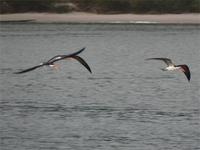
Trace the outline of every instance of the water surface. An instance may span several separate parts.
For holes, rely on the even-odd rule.
[[[47,149],[70,150],[154,150],[168,149],[179,150],[195,150],[200,149],[200,132],[199,128],[200,118],[200,82],[199,77],[200,73],[199,66],[200,46],[199,25],[145,25],[123,24],[21,24],[5,23],[0,25],[0,47],[1,51],[0,60],[1,93],[0,102],[0,146],[2,150],[43,150]],[[61,68],[57,71],[45,67],[26,74],[17,75],[12,72],[31,67],[58,54],[67,54],[75,51],[83,47],[87,48],[80,56],[86,60],[94,73],[92,75],[76,61],[63,61],[59,63]],[[168,57],[178,64],[189,64],[192,76],[190,84],[182,73],[161,72],[160,68],[165,67],[164,63],[156,61],[144,61],[149,57]]]

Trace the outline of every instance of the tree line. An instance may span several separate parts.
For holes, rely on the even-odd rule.
[[[88,12],[109,14],[112,13],[190,13],[194,12],[199,13],[200,11],[200,0],[0,0],[0,13],[10,13],[33,12],[47,12],[64,13],[72,11],[83,11]]]

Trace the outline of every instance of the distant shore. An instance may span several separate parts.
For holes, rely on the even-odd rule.
[[[27,22],[46,23],[151,23],[172,24],[200,24],[200,15],[199,13],[195,14],[111,14],[111,15],[87,13],[81,12],[74,12],[72,13],[61,14],[47,13],[30,13],[10,14],[1,14],[0,17],[0,21],[3,22]]]

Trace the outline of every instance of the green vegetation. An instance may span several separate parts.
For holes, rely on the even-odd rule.
[[[200,0],[74,0],[75,3],[79,6],[81,10],[93,12],[102,13],[127,13],[125,12],[134,13],[185,13],[196,12],[200,12]]]
[[[0,13],[16,13],[33,12],[53,12],[60,13],[69,12],[70,10],[69,6],[67,4],[68,0],[0,0]]]
[[[183,13],[200,12],[200,0],[0,0],[0,13],[8,13],[31,12],[52,12],[63,13],[71,11],[82,11],[98,13]]]
[[[0,0],[0,12],[3,13],[11,13],[28,12],[36,12],[34,11],[40,12],[47,11],[51,10],[52,7],[54,2],[56,1],[54,0]]]

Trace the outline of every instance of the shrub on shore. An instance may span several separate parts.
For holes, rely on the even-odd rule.
[[[183,13],[200,12],[200,0],[0,0],[0,13],[9,13],[32,12],[52,12],[63,13],[75,10],[78,11],[82,11],[100,13],[105,13],[103,14],[110,13]]]
[[[103,13],[128,13],[126,12],[133,13],[183,13],[200,12],[200,0],[71,0],[73,1],[79,6],[81,10],[92,12]]]
[[[0,13],[13,13],[30,12],[41,12],[50,11],[52,9],[53,5],[54,4],[56,0],[0,0]]]

